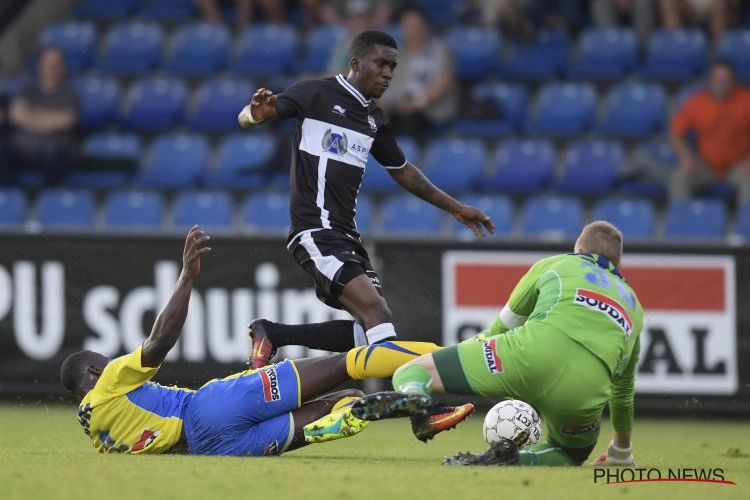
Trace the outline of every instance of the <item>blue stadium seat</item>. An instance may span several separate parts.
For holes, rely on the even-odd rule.
[[[694,83],[696,82],[691,82],[683,85],[678,88],[675,93],[674,102],[673,106],[674,110],[678,110],[685,102],[688,99],[694,95],[698,92],[706,89],[706,86],[704,82]]]
[[[23,225],[26,219],[28,208],[28,200],[24,191],[18,188],[0,187],[0,229],[7,229],[11,227],[19,227]]]
[[[623,234],[626,241],[633,240],[647,240],[654,237],[655,227],[655,211],[653,205],[649,200],[622,198],[618,199],[606,198],[599,201],[594,205],[592,219],[597,220],[606,220],[615,225]]]
[[[667,115],[666,106],[666,94],[661,86],[654,84],[628,83],[621,83],[611,88],[605,99],[605,115],[596,128],[598,132],[605,135],[634,138],[649,136],[664,129]]]
[[[119,81],[113,77],[103,76],[82,76],[72,80],[72,87],[79,99],[78,126],[85,130],[92,130],[107,126],[116,120],[122,93]]]
[[[725,204],[718,200],[694,199],[690,200],[669,202],[665,209],[664,222],[664,238],[671,239],[711,240],[724,239],[727,235],[727,212]]]
[[[459,196],[461,202],[480,209],[491,218],[495,226],[495,235],[507,235],[511,233],[514,219],[514,208],[512,200],[508,197],[503,195],[475,195]],[[469,228],[454,219],[452,223],[453,233],[458,236],[468,238],[472,238],[473,236]]]
[[[393,180],[386,169],[378,163],[372,155],[369,154],[362,183],[362,191],[372,194],[397,192],[402,188]],[[407,137],[398,137],[397,141],[409,162],[421,168],[420,160],[421,156],[419,146],[413,138]]]
[[[145,163],[142,167],[138,180],[141,184],[164,188],[181,188],[193,186],[202,179],[209,168],[210,158],[210,146],[207,138],[199,134],[165,134],[156,137],[151,147]]]
[[[81,151],[83,155],[91,158],[102,159],[126,160],[132,162],[134,166],[139,163],[142,152],[141,138],[133,133],[124,133],[104,132],[87,136],[84,140],[81,147]]]
[[[424,164],[424,171],[431,181],[442,189],[454,192],[468,191],[475,188],[484,171],[487,158],[487,153],[483,142],[478,139],[449,138],[451,139],[437,139],[431,142],[426,146]]]
[[[641,178],[623,178],[619,183],[618,192],[623,195],[628,196],[643,197],[655,199],[662,199],[666,197],[667,192],[665,183],[657,179]],[[636,148],[636,155],[644,153],[666,164],[676,166],[678,161],[676,156],[669,141],[663,138],[656,138],[640,142]]]
[[[588,28],[581,33],[578,55],[576,61],[568,70],[568,75],[572,78],[591,81],[612,81],[620,79],[635,67],[638,55],[638,44],[634,31],[630,28]]]
[[[355,221],[357,228],[360,233],[368,233],[374,225],[375,204],[370,196],[366,194],[360,193],[357,198]]]
[[[283,234],[288,233],[290,224],[289,211],[289,197],[288,193],[274,193],[262,192],[246,196],[241,207],[241,222],[244,227],[252,231],[265,232],[273,232]]]
[[[158,132],[176,125],[181,121],[185,110],[187,98],[187,88],[184,81],[179,79],[156,76],[157,77],[146,77],[135,81],[131,86],[126,94],[124,110],[120,118],[122,125],[131,130],[149,132]]]
[[[155,20],[169,22],[182,22],[189,21],[195,14],[196,0],[141,0],[142,3],[137,13],[138,16]]]
[[[587,196],[596,196],[605,195],[612,189],[620,171],[625,159],[625,155],[622,145],[618,142],[594,140],[581,140],[568,144],[564,156],[564,171],[562,176],[556,183],[556,189],[563,193]]]
[[[201,82],[195,92],[193,102],[185,121],[187,125],[196,130],[208,132],[231,132],[238,131],[237,116],[244,106],[248,104],[252,95],[256,88],[253,84],[246,79],[227,77],[219,77]]]
[[[246,75],[255,76],[269,76],[286,72],[291,69],[297,58],[297,37],[295,28],[290,25],[269,25],[252,26],[244,30],[240,35],[235,56],[230,64],[230,69],[235,72]]]
[[[233,210],[234,202],[228,193],[220,191],[196,191],[191,190],[178,192],[173,203],[173,213],[172,228],[184,231],[198,223],[201,228],[210,231],[227,231],[232,228]]]
[[[75,17],[100,21],[117,21],[125,18],[136,9],[141,0],[83,0],[75,7],[74,11]]]
[[[9,75],[0,77],[0,94],[3,94],[9,98],[13,98],[25,87],[34,83],[36,81],[28,75],[24,74],[22,75]]]
[[[522,233],[527,236],[549,239],[575,239],[579,234],[583,226],[583,207],[579,199],[570,197],[546,196],[533,196],[524,201],[521,221]]]
[[[668,82],[681,82],[693,79],[705,70],[708,51],[708,45],[704,31],[697,29],[690,29],[686,30],[656,30],[650,36],[646,52],[646,62],[639,72],[641,76],[650,79]]]
[[[321,74],[327,69],[331,59],[333,51],[337,44],[346,38],[347,34],[347,29],[343,26],[320,25],[320,26],[311,27],[304,40],[304,49],[303,56],[299,61],[296,67],[297,72],[306,73]]]
[[[175,74],[192,76],[209,75],[221,70],[226,66],[230,50],[230,32],[227,26],[204,22],[187,24],[179,26],[171,37],[168,54],[161,68]]]
[[[386,197],[381,204],[381,233],[386,234],[392,234],[411,235],[415,234],[436,236],[440,236],[442,221],[442,212],[432,205],[410,194],[396,194]]]
[[[516,194],[531,194],[537,192],[545,187],[551,179],[555,160],[555,152],[551,143],[545,140],[521,139],[512,139],[502,142],[498,147],[494,164],[485,180],[480,187],[483,191]]]
[[[737,208],[734,234],[739,236],[746,240],[750,240],[750,202],[745,202]]]
[[[483,78],[489,75],[497,69],[499,64],[499,55],[502,51],[500,34],[496,29],[473,27],[455,27],[448,30],[443,38],[454,57],[455,71],[458,78],[466,80],[474,80]]]
[[[53,23],[46,25],[40,35],[38,42],[39,50],[52,45],[58,48],[64,53],[66,69],[70,72],[75,72],[86,68],[92,62],[96,50],[97,32],[93,23],[82,21],[69,21]]]
[[[465,12],[467,2],[464,0],[419,0],[418,5],[426,14],[430,22],[439,26],[451,25],[456,24],[461,20]]]
[[[103,205],[104,228],[109,229],[152,229],[156,230],[161,229],[164,223],[165,205],[164,197],[160,192],[151,191],[116,190],[108,193]]]
[[[55,188],[41,191],[36,201],[36,219],[43,227],[73,229],[87,229],[93,227],[96,205],[93,192],[86,190],[72,190]]]
[[[554,78],[563,71],[567,62],[570,43],[569,35],[565,32],[560,30],[540,30],[535,41],[529,43],[519,42],[513,43],[508,58],[502,65],[501,74],[506,78],[514,80],[535,81],[546,81]]]
[[[638,149],[659,160],[665,163],[676,166],[678,162],[678,159],[676,154],[668,139],[662,138],[657,138],[655,139],[651,139],[641,142],[637,147]]]
[[[738,79],[746,83],[750,82],[750,29],[744,29],[730,30],[724,33],[718,42],[717,53],[717,58],[730,62],[733,66],[737,75]]]
[[[142,151],[140,138],[133,134],[110,133],[89,134],[84,140],[81,147],[81,158],[76,164],[76,168],[67,175],[66,179],[69,185],[96,188],[111,188],[123,186],[131,180],[133,173],[137,170]]]
[[[263,185],[266,174],[263,170],[274,155],[278,147],[278,142],[272,134],[260,133],[247,134],[239,133],[224,137],[218,147],[217,169],[208,173],[206,180],[207,185],[211,187],[219,187],[237,189],[261,188]]]
[[[115,24],[110,27],[105,36],[101,53],[95,64],[97,69],[110,73],[120,75],[134,75],[146,72],[155,68],[161,57],[164,41],[164,34],[161,26],[153,22],[137,21],[128,21]]]
[[[527,122],[527,132],[536,135],[547,135],[559,137],[570,137],[578,135],[589,129],[593,124],[596,113],[597,96],[593,85],[589,83],[550,83],[542,86],[540,90],[535,113]]]
[[[524,85],[516,84],[510,84],[490,82],[484,82],[473,86],[471,92],[473,99],[478,101],[482,99],[495,102],[500,115],[500,119],[473,119],[459,118],[455,125],[455,131],[460,134],[470,136],[495,137],[517,131],[523,124],[525,119],[528,100],[528,94]]]

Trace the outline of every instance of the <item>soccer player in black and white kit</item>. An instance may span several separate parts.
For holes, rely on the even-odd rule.
[[[476,237],[494,232],[494,223],[481,210],[461,203],[435,186],[407,159],[397,143],[389,120],[373,100],[381,97],[388,87],[397,64],[397,44],[390,35],[379,31],[365,31],[356,36],[350,47],[350,75],[299,82],[278,95],[262,87],[255,92],[249,105],[240,112],[238,120],[242,127],[249,128],[269,119],[297,119],[291,166],[291,224],[288,247],[300,265],[315,278],[317,297],[330,306],[348,311],[357,321],[339,320],[307,325],[284,325],[256,319],[250,326],[253,343],[251,367],[265,366],[278,348],[285,345],[302,345],[341,353],[355,346],[382,342],[396,337],[390,311],[377,275],[361,242],[355,219],[357,197],[369,153],[387,169],[392,178],[407,191],[445,211],[470,228]]]

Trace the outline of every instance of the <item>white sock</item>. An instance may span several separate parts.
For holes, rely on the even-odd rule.
[[[355,347],[368,345],[368,340],[365,331],[363,327],[360,323],[355,321],[353,324],[353,329],[354,345]]]
[[[386,340],[391,339],[395,339],[397,335],[396,334],[394,327],[392,323],[384,323],[375,326],[366,331],[366,336],[369,344],[374,344]]]

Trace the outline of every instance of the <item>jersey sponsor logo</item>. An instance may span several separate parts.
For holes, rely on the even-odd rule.
[[[343,156],[347,153],[348,145],[348,139],[345,133],[332,132],[329,128],[324,134],[321,145],[324,151],[338,155]]]
[[[483,342],[483,356],[489,372],[494,374],[503,372],[503,366],[496,349],[496,340],[495,338]]]
[[[595,419],[591,423],[580,425],[563,425],[560,430],[562,434],[573,436],[577,436],[596,430],[599,426],[599,421]]]
[[[334,105],[332,109],[332,112],[345,117],[346,109],[339,105]]]
[[[574,300],[576,304],[598,311],[607,315],[614,323],[618,325],[623,332],[627,340],[630,336],[633,325],[632,320],[622,305],[610,297],[590,290],[578,288]]]
[[[277,401],[281,401],[281,393],[279,385],[277,372],[275,368],[270,368],[259,372],[263,387],[264,399],[266,402]]]
[[[368,122],[373,133],[376,133],[378,129],[377,123],[376,123],[374,117],[373,119],[372,115],[368,115],[367,118]]]
[[[270,456],[277,455],[280,453],[278,441],[274,440],[273,442],[264,447],[263,455],[266,456]]]

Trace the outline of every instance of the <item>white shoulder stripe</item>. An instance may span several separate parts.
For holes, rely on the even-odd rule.
[[[358,100],[363,107],[368,107],[371,101],[363,96],[354,86],[349,83],[343,75],[339,74],[335,77],[340,85],[341,85],[351,94]]]
[[[515,328],[523,324],[527,320],[527,316],[522,316],[515,313],[506,305],[499,314],[499,318],[503,324],[509,329]]]

